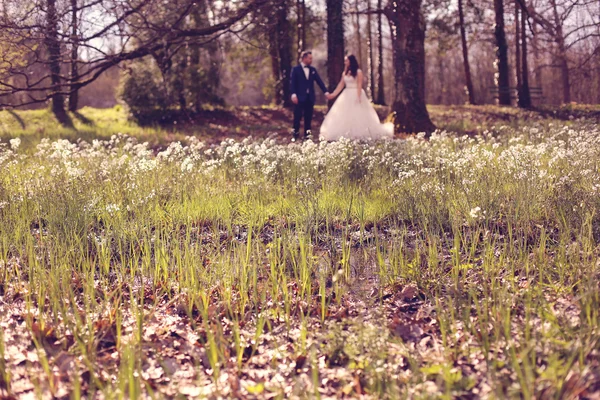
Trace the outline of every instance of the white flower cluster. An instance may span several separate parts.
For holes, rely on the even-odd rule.
[[[427,141],[417,138],[366,143],[341,140],[333,143],[308,141],[301,144],[281,144],[272,139],[235,141],[231,138],[211,147],[192,137],[185,144],[174,142],[161,152],[152,151],[147,143],[138,143],[135,138],[117,135],[106,141],[78,142],[42,140],[33,154],[17,153],[20,141],[13,139],[9,146],[0,143],[0,166],[13,177],[5,184],[9,198],[0,198],[0,202],[34,195],[52,187],[64,189],[74,187],[88,198],[85,204],[94,204],[111,213],[141,205],[189,185],[219,179],[239,187],[257,185],[280,185],[284,190],[312,194],[323,188],[338,188],[361,185],[397,202],[402,210],[414,216],[427,207],[461,215],[464,220],[483,220],[525,210],[542,214],[562,203],[582,211],[600,206],[597,194],[600,190],[600,131],[597,125],[569,125],[526,126],[519,131],[509,128],[502,128],[474,137],[458,137],[439,131]],[[117,194],[98,193],[99,187],[109,182],[120,188]]]

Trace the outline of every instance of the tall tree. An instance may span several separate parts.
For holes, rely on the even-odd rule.
[[[563,94],[563,103],[567,104],[571,102],[570,87],[570,81],[568,59],[565,38],[563,31],[563,23],[559,14],[556,0],[550,0],[554,19],[554,24],[555,40],[558,47],[558,57],[562,80]]]
[[[515,38],[514,42],[515,46],[515,66],[517,82],[517,91],[520,100],[520,93],[522,89],[522,81],[521,58],[522,53],[521,50],[521,35],[520,12],[520,6],[518,0],[514,0],[514,4],[515,34]]]
[[[271,66],[273,75],[275,82],[275,100],[276,104],[282,104],[286,107],[292,106],[289,82],[292,60],[292,39],[291,32],[292,30],[289,19],[289,8],[288,1],[274,0],[271,5],[272,12],[269,16],[274,20],[268,23],[269,49],[271,59]]]
[[[362,39],[361,34],[360,19],[359,0],[355,0],[355,7],[356,11],[355,15],[356,17],[355,24],[355,28],[357,48],[357,52],[356,56],[360,65],[362,65]]]
[[[303,50],[305,50],[306,44],[306,30],[305,23],[306,11],[306,7],[305,0],[297,0],[297,59],[300,59],[300,56]]]
[[[343,0],[326,0],[327,14],[327,70],[328,84],[330,91],[333,91],[341,78],[344,68],[344,35]]]
[[[77,0],[71,0],[71,61],[70,59],[71,65],[70,78],[72,84],[76,84],[79,78],[78,67],[78,62],[79,42],[78,38],[79,34],[78,29],[78,7]],[[74,112],[78,109],[79,90],[77,86],[73,85],[69,95],[68,108],[70,112]]]
[[[532,24],[532,42],[534,61],[533,69],[534,73],[535,84],[538,88],[542,88],[541,70],[540,65],[540,49],[538,41],[538,30],[537,32],[538,23],[534,21]]]
[[[371,0],[367,0],[367,39],[368,53],[369,75],[368,91],[373,101],[375,98],[375,79],[373,50],[372,31],[372,13]]]
[[[392,37],[395,86],[395,96],[392,109],[395,114],[395,127],[397,132],[417,133],[424,132],[428,135],[436,129],[430,118],[425,104],[425,35],[426,25],[422,10],[422,0],[392,0],[390,6],[385,9],[392,28]]]
[[[383,25],[382,0],[378,0],[377,6],[378,10],[377,31],[378,47],[377,70],[377,95],[375,103],[381,105],[386,105],[385,98],[384,75],[383,45]]]
[[[184,68],[189,68],[190,74],[191,75],[188,83],[190,93],[195,97],[191,102],[196,112],[200,112],[203,102],[211,102],[212,98],[215,94],[220,82],[218,55],[218,45],[216,41],[212,41],[202,44],[192,40],[187,44],[190,49],[190,55],[188,60],[183,60]],[[210,8],[210,0],[197,0],[194,4],[191,14],[192,29],[202,29],[210,26],[209,14]]]
[[[525,9],[521,9],[521,27],[520,31],[521,35],[521,49],[522,53],[521,58],[521,85],[519,93],[519,106],[522,108],[530,108],[532,105],[529,84],[528,58],[527,33],[527,23],[526,25],[527,18]]]
[[[277,23],[273,24],[269,24],[267,33],[269,40],[268,47],[271,64],[271,71],[274,82],[274,101],[276,105],[282,105],[284,100],[283,97],[282,85],[279,50],[278,29],[279,28]],[[274,10],[274,16],[277,16],[277,10]]]
[[[50,89],[51,109],[58,120],[63,124],[70,124],[70,120],[65,110],[64,97],[60,90],[61,84],[61,64],[60,42],[58,29],[59,19],[56,6],[56,0],[46,0],[46,16],[45,43],[48,54],[48,64],[50,72],[50,80],[52,85]]]
[[[495,29],[494,33],[495,37],[497,64],[497,78],[498,96],[499,104],[504,105],[511,105],[511,100],[509,88],[509,76],[508,53],[508,47],[506,37],[504,19],[504,7],[503,0],[494,0],[495,24]]]
[[[464,71],[465,73],[466,87],[468,98],[468,102],[473,105],[476,104],[470,66],[468,51],[464,13],[463,4],[463,0],[458,0],[459,23],[460,27],[461,40],[463,60]]]

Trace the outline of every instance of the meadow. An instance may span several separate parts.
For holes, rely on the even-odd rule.
[[[576,115],[560,119],[536,118],[446,122],[461,129],[437,131],[428,141],[419,136],[373,143],[344,141],[289,144],[276,135],[205,141],[184,132],[168,135],[158,128],[131,129],[99,134],[94,130],[74,141],[77,131],[46,135],[30,127],[15,135],[6,127],[0,143],[0,395],[4,398],[374,398],[597,398],[600,394],[600,129],[597,120]],[[466,111],[482,115],[491,110],[473,108]],[[457,111],[438,109],[438,118]]]

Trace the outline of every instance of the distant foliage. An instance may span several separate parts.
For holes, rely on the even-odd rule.
[[[136,63],[132,67],[124,77],[120,94],[121,100],[126,103],[133,115],[136,116],[151,110],[163,110],[167,108],[168,104],[168,100],[165,95],[165,91],[161,87],[160,77],[149,68],[144,68],[144,66]]]
[[[140,123],[145,124],[168,122],[183,115],[189,116],[201,110],[203,105],[223,104],[223,100],[217,95],[219,84],[219,77],[212,67],[205,69],[201,63],[188,63],[188,58],[185,53],[172,58],[167,65],[160,65],[155,59],[147,58],[131,63],[121,82],[120,98],[128,107],[133,118]]]

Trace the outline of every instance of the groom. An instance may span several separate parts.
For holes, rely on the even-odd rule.
[[[311,66],[313,57],[311,51],[304,51],[301,56],[301,63],[292,69],[291,74],[291,101],[295,104],[294,111],[294,118],[292,136],[292,141],[295,142],[299,138],[300,121],[304,115],[304,124],[305,130],[304,135],[304,139],[310,138],[311,134],[311,124],[315,99],[314,81],[317,83],[326,96],[329,94],[325,85],[321,79],[315,68]]]

